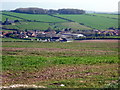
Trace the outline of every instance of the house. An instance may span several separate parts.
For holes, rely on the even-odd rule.
[[[1,25],[10,25],[14,23],[15,22],[11,20],[10,21],[7,17],[5,22],[4,20],[4,23]]]
[[[2,21],[0,21],[0,25],[2,25]]]
[[[27,38],[29,37],[25,34],[20,34],[19,33],[18,38]]]
[[[45,42],[49,42],[49,39],[35,39],[36,41]]]
[[[45,30],[44,32],[46,35],[46,37],[56,37],[56,31],[52,30]]]
[[[18,20],[9,20],[7,17],[6,20],[1,24],[4,25],[15,25],[16,22],[21,22]]]

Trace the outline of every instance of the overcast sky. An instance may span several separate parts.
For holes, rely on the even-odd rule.
[[[118,11],[118,4],[119,0],[4,0],[0,1],[1,3],[2,1],[2,10],[12,10],[17,8],[32,7],[36,7],[48,9],[55,9],[64,8],[68,8],[83,9],[89,11],[98,11],[107,12],[111,12]]]

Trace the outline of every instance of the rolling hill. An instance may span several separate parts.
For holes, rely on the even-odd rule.
[[[26,14],[22,13],[8,12],[2,12],[2,21],[3,23],[6,19],[7,17],[10,20],[19,20],[20,22],[21,23],[16,23],[13,25],[4,25],[1,27],[8,29],[12,29],[27,30],[25,29],[30,30],[45,30],[50,27],[55,30],[59,30],[67,28],[71,28],[73,30],[87,30],[96,29],[103,30],[107,29],[111,27],[117,28],[118,26],[118,19],[117,15],[109,14],[87,14],[77,15],[59,14],[51,15],[35,14]]]

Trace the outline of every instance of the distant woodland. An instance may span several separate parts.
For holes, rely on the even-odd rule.
[[[85,14],[85,11],[84,10],[76,9],[61,9],[55,10],[51,9],[47,10],[49,9],[37,8],[19,8],[11,11],[15,12],[22,13],[37,14]]]

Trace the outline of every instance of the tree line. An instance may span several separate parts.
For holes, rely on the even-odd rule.
[[[18,8],[14,10],[11,11],[13,12],[22,13],[35,14],[85,14],[85,11],[84,10],[76,9],[57,9],[59,10],[50,9],[36,8]]]

